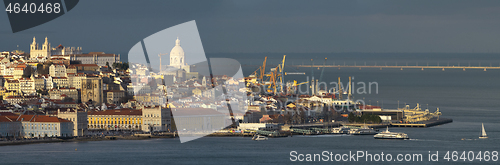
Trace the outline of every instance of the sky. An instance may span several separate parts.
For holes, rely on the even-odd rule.
[[[150,35],[167,28],[190,21],[195,20],[206,53],[319,53],[342,52],[403,52],[414,53],[419,52],[474,53],[500,53],[500,1],[420,0],[409,1],[405,0],[346,0],[342,1],[326,0],[302,1],[292,0],[210,1],[201,0],[197,1],[189,0],[178,1],[128,0],[113,1],[109,0],[81,0],[75,8],[61,17],[39,26],[13,34],[5,12],[0,12],[0,50],[12,50],[19,49],[27,51],[34,35],[41,42],[46,35],[53,46],[61,45],[83,47],[83,52],[102,51],[109,53],[126,54],[136,43]]]

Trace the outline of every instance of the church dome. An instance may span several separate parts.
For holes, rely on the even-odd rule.
[[[176,44],[172,49],[170,53],[170,57],[174,57],[175,56],[180,57],[184,57],[184,51],[180,45],[180,41],[177,37]]]

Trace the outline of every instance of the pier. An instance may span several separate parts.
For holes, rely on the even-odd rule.
[[[392,123],[391,126],[394,127],[430,127],[444,124],[453,122],[453,120],[452,119],[444,118],[436,119],[438,118],[433,118],[431,119],[426,121],[422,121],[417,123]]]

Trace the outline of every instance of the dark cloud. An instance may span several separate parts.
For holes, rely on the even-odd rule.
[[[191,20],[196,20],[202,41],[207,53],[228,52],[372,52],[500,52],[500,47],[495,43],[500,43],[499,28],[500,1],[469,1],[441,0],[420,1],[386,0],[380,1],[366,0],[326,1],[264,0],[240,1],[196,1],[188,0],[178,1],[86,0],[80,2],[72,11],[57,19],[40,26],[18,33],[2,33],[1,49],[7,50],[16,49],[17,44],[22,49],[27,50],[33,36],[41,38],[47,36],[53,45],[82,46],[85,51],[102,51],[125,54],[138,41],[160,30]],[[0,20],[4,26],[0,26],[0,32],[10,31],[6,14],[0,14]]]

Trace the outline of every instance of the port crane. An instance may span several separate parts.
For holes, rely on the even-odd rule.
[[[298,83],[297,82],[295,79],[292,85],[294,93],[296,93],[297,89],[297,86],[299,86],[303,84],[309,83],[309,81]]]
[[[267,92],[271,93],[271,92],[275,93],[279,92],[277,90],[278,88],[276,87],[280,86],[280,92],[284,91],[283,90],[284,73],[283,75],[284,70],[286,55],[284,55],[283,58],[282,62],[276,67],[275,68],[271,68],[271,73],[264,75],[270,78],[269,79],[268,84],[267,82],[264,84],[268,85],[268,88]]]
[[[267,61],[267,56],[266,56],[261,67],[260,65],[259,68],[252,73],[251,75],[253,75],[258,78],[259,78],[260,81],[262,81],[265,74],[266,63]]]

